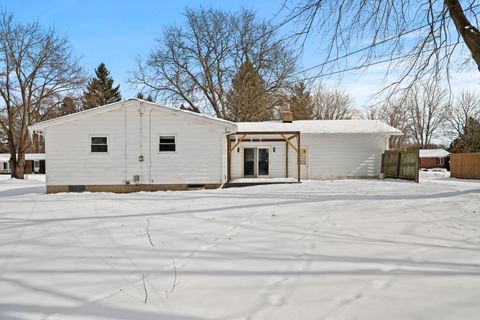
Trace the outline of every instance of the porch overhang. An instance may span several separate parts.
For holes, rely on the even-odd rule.
[[[231,160],[232,152],[243,142],[285,142],[286,147],[285,158],[285,178],[288,178],[288,148],[291,147],[296,153],[296,162],[298,181],[301,181],[300,166],[300,154],[301,142],[300,131],[239,131],[227,135],[227,182],[231,182]],[[296,146],[291,140],[296,139]],[[258,138],[258,136],[262,136],[262,138]],[[269,138],[264,138],[266,136]]]

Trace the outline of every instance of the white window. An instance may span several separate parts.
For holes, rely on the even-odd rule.
[[[108,138],[105,136],[92,136],[91,139],[91,152],[94,153],[107,153],[108,151]]]
[[[175,152],[176,150],[176,137],[172,135],[162,135],[160,136],[159,137],[159,152]]]
[[[40,169],[40,161],[38,160],[34,160],[34,172],[38,173]]]

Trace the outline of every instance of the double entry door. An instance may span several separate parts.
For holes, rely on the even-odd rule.
[[[243,149],[244,155],[243,159],[244,165],[243,164],[244,172],[244,177],[249,178],[264,177],[268,177],[270,174],[270,149],[267,147],[247,147]]]

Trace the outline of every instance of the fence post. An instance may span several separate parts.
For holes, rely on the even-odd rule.
[[[415,181],[417,183],[419,183],[419,164],[420,160],[419,155],[419,149],[417,149],[416,152],[416,159],[417,159],[416,163],[415,172],[416,172]]]
[[[400,174],[401,160],[401,156],[402,152],[400,151],[398,151],[397,163],[396,178],[397,179],[399,178]]]

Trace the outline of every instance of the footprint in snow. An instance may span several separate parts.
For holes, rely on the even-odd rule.
[[[267,283],[268,286],[274,286],[286,281],[288,279],[285,277],[274,277],[270,279],[269,279]]]
[[[301,240],[305,238],[305,235],[298,235],[294,237],[294,240],[299,241],[297,240]]]
[[[293,270],[299,271],[303,271],[307,268],[308,264],[308,262],[306,261],[300,261],[296,263],[295,263],[293,267],[295,269]]]
[[[273,306],[280,306],[284,304],[284,299],[283,295],[277,294],[273,294],[275,295],[270,295],[268,298],[268,303]]]
[[[380,268],[381,271],[388,272],[392,272],[400,269],[401,268],[400,266],[392,265],[382,265]]]
[[[380,279],[373,280],[371,285],[373,289],[378,290],[384,289],[387,288],[388,284],[388,281]]]
[[[213,247],[213,245],[211,244],[205,244],[199,247],[201,248],[198,249],[203,250],[207,250]]]
[[[228,230],[225,234],[225,235],[230,236],[232,236],[238,234],[237,228],[238,229],[235,225],[234,227],[231,227],[230,230]]]

